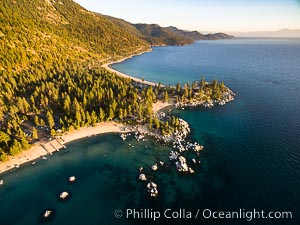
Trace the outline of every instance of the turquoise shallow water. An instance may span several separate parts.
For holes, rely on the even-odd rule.
[[[171,84],[199,79],[203,73],[208,80],[218,78],[237,93],[236,100],[230,104],[209,109],[198,108],[173,112],[189,122],[192,129],[191,138],[203,144],[205,148],[200,157],[202,162],[200,166],[195,167],[196,172],[194,176],[179,176],[171,164],[157,173],[151,174],[159,186],[160,194],[158,199],[152,200],[147,197],[143,184],[137,181],[138,167],[143,166],[150,173],[149,167],[159,160],[166,161],[171,147],[161,145],[150,139],[146,142],[138,142],[131,138],[123,143],[118,135],[110,134],[94,137],[69,144],[67,151],[63,151],[53,156],[47,161],[40,161],[35,165],[22,166],[18,171],[0,176],[6,183],[0,187],[0,225],[25,225],[38,224],[38,216],[47,206],[56,210],[56,217],[48,224],[153,224],[152,220],[136,220],[116,219],[113,214],[115,209],[138,208],[150,208],[161,210],[168,208],[186,208],[192,210],[208,208],[218,210],[230,210],[247,209],[292,211],[294,220],[256,220],[249,222],[242,220],[161,220],[155,223],[175,224],[299,224],[300,220],[300,109],[300,39],[235,39],[216,41],[201,41],[189,46],[177,47],[155,47],[153,51],[112,66],[120,71],[150,80]],[[72,198],[64,203],[57,201],[58,194],[65,189],[72,193]],[[67,178],[75,174],[79,180],[73,185],[68,185]],[[189,155],[188,160],[195,156]],[[129,147],[129,143],[136,147]]]

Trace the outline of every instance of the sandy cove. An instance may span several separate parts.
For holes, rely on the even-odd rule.
[[[0,174],[4,172],[12,169],[23,164],[34,160],[44,156],[48,155],[65,147],[65,144],[69,143],[69,142],[94,135],[102,134],[107,133],[120,133],[125,132],[125,127],[130,128],[125,125],[113,122],[104,122],[100,123],[93,127],[83,127],[73,131],[67,133],[61,136],[62,138],[55,138],[46,142],[39,142],[33,145],[29,150],[23,151],[15,157],[9,156],[9,160],[5,162],[0,162]],[[148,50],[116,61],[101,65],[108,70],[122,77],[129,78],[136,82],[144,84],[153,86],[158,85],[157,83],[144,80],[122,73],[111,68],[110,65],[121,62],[125,60],[151,51],[153,49]],[[166,103],[159,101],[153,104],[153,112],[155,113],[162,109],[171,105],[170,103]]]
[[[100,123],[93,127],[83,127],[73,131],[67,133],[61,136],[61,138],[54,138],[47,142],[39,142],[33,145],[29,150],[23,151],[19,154],[13,157],[10,156],[8,161],[0,163],[0,174],[6,171],[14,168],[20,165],[44,156],[51,154],[56,151],[62,149],[68,143],[78,139],[85,138],[90,136],[95,135],[106,133],[120,133],[124,132],[125,125],[120,124],[113,122],[104,122]]]
[[[33,161],[44,156],[50,155],[58,150],[62,150],[66,144],[79,139],[86,138],[91,136],[96,135],[107,133],[121,133],[128,132],[132,128],[128,125],[124,125],[119,123],[113,122],[102,122],[93,127],[92,126],[79,128],[78,130],[74,130],[67,133],[61,136],[61,138],[54,138],[46,142],[39,142],[33,145],[29,150],[23,151],[19,154],[13,157],[9,155],[9,160],[5,162],[0,162],[0,174],[6,171],[16,168],[16,166]],[[164,103],[160,101],[153,104],[153,111],[156,112],[170,105],[169,103]]]
[[[171,104],[167,102],[168,103],[161,101],[157,101],[157,102],[153,104],[153,112],[156,113],[164,108],[171,106],[173,104]]]

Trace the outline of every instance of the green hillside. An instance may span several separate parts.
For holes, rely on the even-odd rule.
[[[0,161],[7,160],[8,155],[15,155],[23,149],[29,148],[29,144],[38,140],[47,139],[52,135],[56,135],[58,130],[64,131],[113,119],[121,119],[128,116],[142,119],[152,106],[152,100],[147,97],[147,103],[140,104],[145,99],[132,84],[130,80],[119,77],[102,69],[98,69],[104,60],[113,57],[123,57],[147,49],[150,45],[140,38],[131,34],[103,16],[90,13],[71,0],[30,0],[1,0],[0,5],[0,140]]]
[[[172,31],[155,24],[133,24],[141,34],[144,39],[148,41],[151,45],[182,45],[189,44],[193,43],[194,40],[190,38],[180,34],[178,34]]]
[[[211,40],[228,39],[233,38],[234,36],[223,33],[222,33],[202,34],[197,31],[190,31],[182,30],[172,26],[164,28],[168,30],[169,30],[177,34],[182,35],[189,38],[193,40]]]
[[[135,36],[139,37],[143,39],[153,46],[162,45],[183,45],[190,44],[197,40],[209,40],[228,39],[233,38],[233,36],[222,33],[205,34],[207,35],[202,34],[197,31],[190,31],[182,30],[172,26],[166,27],[162,27],[156,24],[132,24],[124,20],[108,16],[104,16],[108,19],[121,28],[129,32]]]
[[[142,48],[147,48],[147,44],[139,38],[129,33],[101,15],[96,15],[86,10],[77,4],[70,0],[34,0],[30,1],[22,0],[2,0],[0,3],[0,45],[1,49],[0,56],[1,59],[0,70],[11,70],[19,72],[32,66],[36,66],[45,61],[49,64],[44,66],[51,66],[55,61],[63,64],[68,60],[74,60],[86,63],[96,62],[109,57],[119,55],[124,56]]]
[[[163,89],[146,87],[139,90],[130,80],[120,77],[100,67],[104,62],[123,57],[149,49],[149,45],[178,45],[192,43],[193,39],[156,25],[133,25],[122,20],[93,13],[86,10],[71,0],[1,0],[0,5],[0,146],[0,161],[8,160],[8,155],[14,156],[22,150],[29,148],[31,143],[43,140],[48,140],[51,136],[60,135],[62,132],[110,120],[151,122],[153,120],[152,105],[157,96],[161,96]],[[190,96],[180,90],[183,99],[193,97],[189,91]]]

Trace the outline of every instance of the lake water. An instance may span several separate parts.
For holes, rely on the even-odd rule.
[[[147,142],[138,142],[132,137],[124,143],[117,134],[102,135],[71,143],[68,148],[50,157],[48,161],[40,160],[34,165],[23,166],[14,172],[0,175],[5,182],[0,188],[0,225],[30,225],[39,224],[38,217],[45,208],[55,209],[55,217],[48,224],[69,224],[76,225],[87,224],[195,224],[299,224],[300,220],[300,63],[300,39],[234,39],[215,41],[200,41],[192,45],[179,47],[156,47],[150,52],[112,66],[118,70],[147,80],[169,84],[199,80],[203,74],[207,80],[216,79],[223,81],[237,94],[235,101],[223,106],[218,106],[211,109],[198,108],[173,112],[189,122],[192,131],[190,139],[198,141],[206,147],[200,156],[201,164],[194,167],[196,174],[192,176],[177,174],[173,164],[168,163],[168,155],[171,148],[157,143],[149,137]],[[124,210],[128,208],[142,209],[147,208],[162,211],[167,208],[177,209],[186,208],[194,213],[198,208],[202,210],[206,208],[221,211],[253,210],[278,211],[291,211],[294,219],[258,219],[248,222],[244,219],[225,220],[203,219],[159,220],[155,223],[151,220],[115,218],[113,213],[117,209]],[[144,184],[137,180],[139,166],[143,166],[159,187],[160,196],[154,200],[147,196]],[[66,202],[58,202],[58,194],[65,190],[72,192],[72,197]],[[160,160],[166,162],[168,167],[152,172],[149,167]],[[78,179],[74,185],[68,184],[67,179],[74,174]],[[191,153],[187,158],[195,157]]]

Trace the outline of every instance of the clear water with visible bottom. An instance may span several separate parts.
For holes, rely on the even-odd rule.
[[[113,65],[114,69],[151,81],[173,84],[200,79],[203,73],[208,81],[215,78],[226,83],[237,95],[235,101],[224,106],[217,106],[211,109],[198,108],[173,111],[189,123],[192,131],[190,138],[204,145],[205,149],[200,155],[201,164],[193,166],[197,174],[191,175],[178,174],[168,158],[171,147],[157,143],[149,137],[147,142],[138,142],[132,137],[123,142],[117,134],[108,134],[92,137],[69,144],[67,149],[61,151],[45,160],[40,160],[34,165],[23,166],[15,171],[0,175],[5,182],[0,188],[0,225],[30,225],[39,224],[39,216],[45,208],[55,209],[55,216],[48,224],[90,225],[95,224],[279,224],[300,224],[300,84],[300,39],[235,39],[217,41],[200,41],[192,45],[179,47],[155,47],[152,52],[127,60],[122,63]],[[156,221],[119,218],[115,219],[114,210],[127,208],[162,210],[169,208],[175,209],[185,208],[195,214],[195,210],[208,208],[219,211],[253,210],[278,211],[292,211],[293,220],[258,219],[248,222],[244,219],[182,219],[173,220],[169,219]],[[159,196],[156,200],[149,198],[144,184],[138,180],[138,169],[142,165],[147,173],[159,186]],[[73,195],[67,202],[60,202],[57,195],[66,189]],[[154,172],[149,168],[159,161],[165,161],[167,166]],[[78,180],[70,186],[67,178],[74,174]],[[194,157],[193,153],[189,153],[187,157],[189,161]]]

